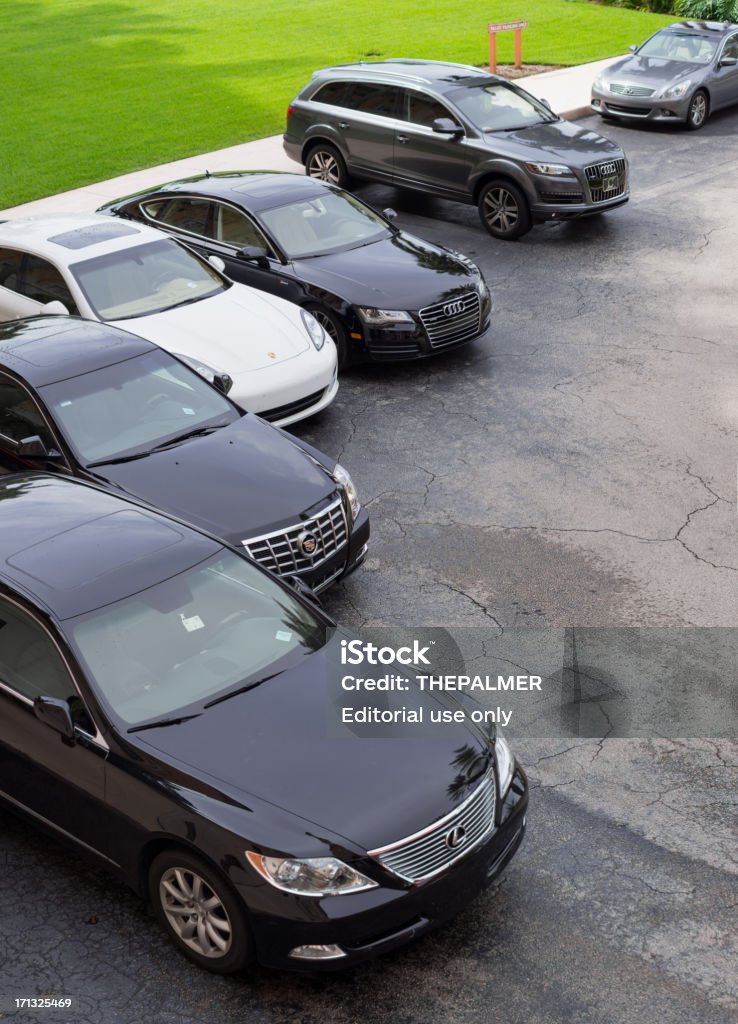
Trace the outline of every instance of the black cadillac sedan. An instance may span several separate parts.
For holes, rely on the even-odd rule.
[[[36,469],[71,474],[128,494],[180,517],[238,546],[270,570],[303,582],[317,593],[354,570],[364,560],[369,537],[369,519],[347,471],[328,456],[240,408],[222,393],[223,376],[215,375],[220,391],[178,358],[151,343],[111,325],[70,317],[32,318],[0,327],[0,465],[9,470]]]
[[[227,545],[179,521],[80,481],[40,473],[0,476],[0,799],[109,866],[151,903],[172,940],[192,961],[219,973],[234,971],[253,961],[276,967],[330,968],[350,965],[405,943],[457,912],[503,868],[522,841],[528,795],[526,779],[503,740],[458,720],[433,737],[380,738],[326,729],[332,674],[345,633],[310,601]],[[440,699],[413,686],[406,699],[437,708]]]
[[[465,256],[399,230],[390,222],[395,213],[388,209],[383,217],[348,193],[328,183],[291,174],[275,172],[230,172],[204,175],[178,181],[105,204],[97,211],[142,221],[174,235],[202,253],[222,259],[226,273],[235,280],[286,298],[311,311],[336,343],[340,365],[359,360],[404,360],[428,356],[475,339],[488,328],[491,306],[490,295],[480,269]]]

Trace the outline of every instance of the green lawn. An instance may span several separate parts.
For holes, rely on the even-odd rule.
[[[672,18],[568,0],[491,1],[482,12],[475,0],[376,0],[372,2],[312,0],[302,3],[284,0],[120,0],[4,0],[2,69],[0,73],[0,209],[139,168],[281,132],[287,104],[317,66],[375,56],[418,56],[483,64],[488,54],[486,23],[526,17],[531,25],[524,34],[524,60],[533,63],[574,64],[618,54]],[[512,61],[512,33],[500,36],[498,60]]]

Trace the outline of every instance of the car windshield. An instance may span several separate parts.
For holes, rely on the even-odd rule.
[[[69,269],[76,279],[95,314],[103,321],[120,320],[153,314],[211,296],[225,289],[228,285],[212,267],[172,239],[163,239],[70,265]]]
[[[206,703],[293,666],[326,644],[334,629],[318,619],[286,590],[249,561],[223,549],[217,555],[173,577],[111,605],[79,617],[70,628],[72,640],[103,703],[127,726],[203,712]]]
[[[660,32],[651,37],[637,52],[639,56],[659,58],[676,61],[700,64],[705,64],[711,61],[716,52],[717,44],[715,40],[694,34],[671,32]]]
[[[504,82],[492,82],[487,84],[477,84],[450,92],[448,97],[465,117],[478,128],[484,131],[497,131],[515,129],[558,120],[545,105],[519,88]]]
[[[195,372],[161,350],[154,350],[131,359],[40,388],[40,392],[49,410],[82,463],[102,463],[137,453],[144,453],[181,435],[234,421],[239,414],[226,399]]]
[[[326,189],[321,195],[312,199],[291,202],[285,205],[262,211],[261,219],[287,256],[291,259],[323,254],[366,244],[388,236],[390,232],[384,220],[357,199],[346,193],[338,193]]]

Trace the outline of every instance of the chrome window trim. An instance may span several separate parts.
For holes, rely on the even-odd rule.
[[[42,631],[46,634],[56,650],[64,666],[71,681],[76,694],[82,702],[84,709],[94,726],[96,731],[94,735],[75,725],[75,730],[106,752],[109,752],[109,747],[102,735],[94,717],[90,712],[87,703],[80,691],[68,660],[53,634],[43,622],[35,615],[29,612],[25,606],[7,594],[0,593],[0,603],[4,600],[18,608],[22,614],[41,627]],[[0,679],[0,687],[10,695],[33,707],[34,701],[10,684]]]
[[[63,449],[63,445],[59,444],[59,432],[55,429],[44,410],[26,384],[12,376],[0,368],[0,382],[3,378],[23,389],[40,413],[43,420],[63,459],[65,468],[71,471],[71,467]],[[0,436],[8,440],[12,444],[17,446],[20,443],[0,432]]]
[[[165,230],[174,234],[179,234],[224,246],[236,253],[242,247],[213,237],[168,224],[163,220],[152,217],[146,209],[146,203],[164,202],[168,205],[170,200],[181,199],[209,203],[213,208],[219,204],[229,208],[249,221],[255,229],[264,239],[267,244],[267,255],[270,259],[278,260],[274,253],[274,248],[262,229],[243,209],[233,203],[215,196],[209,197],[184,193],[175,193],[161,199],[157,199],[153,196],[139,203],[139,207],[148,221],[159,230]]]

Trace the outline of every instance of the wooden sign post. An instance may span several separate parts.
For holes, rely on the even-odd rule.
[[[528,27],[528,22],[524,20],[513,22],[488,24],[490,55],[489,71],[494,74],[497,68],[497,57],[496,36],[498,32],[512,30],[515,34],[514,44],[515,62],[514,66],[519,69],[522,65],[522,30]]]

